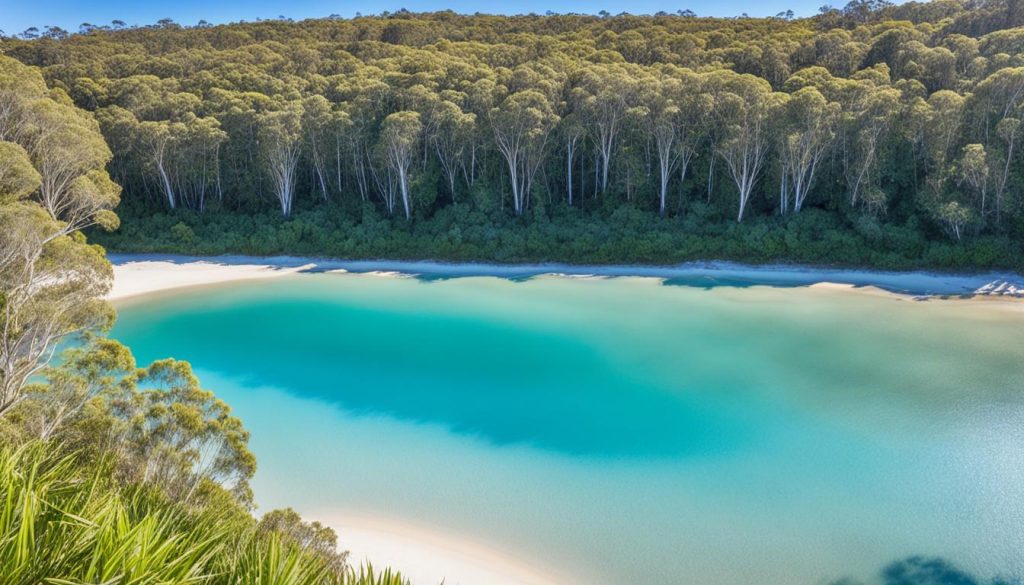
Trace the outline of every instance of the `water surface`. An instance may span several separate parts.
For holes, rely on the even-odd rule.
[[[807,288],[666,286],[656,279],[493,278],[418,279],[346,274],[303,274],[279,279],[161,294],[123,302],[114,336],[131,345],[141,363],[170,355],[191,361],[205,384],[230,403],[253,433],[252,445],[260,464],[254,485],[261,508],[291,505],[305,513],[356,513],[414,522],[492,545],[588,584],[823,583],[846,576],[869,578],[888,562],[914,554],[940,556],[983,576],[1024,574],[1024,312],[964,301],[924,301]]]

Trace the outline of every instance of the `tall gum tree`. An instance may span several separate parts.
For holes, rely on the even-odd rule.
[[[0,417],[23,400],[26,383],[50,362],[60,340],[72,334],[105,329],[113,322],[113,311],[102,298],[112,285],[112,269],[101,248],[87,244],[79,229],[92,225],[114,229],[118,220],[111,210],[118,203],[120,190],[109,178],[104,168],[110,157],[98,127],[89,114],[75,109],[61,92],[48,92],[38,71],[0,55],[0,175]]]
[[[595,65],[581,72],[581,78],[579,84],[580,98],[587,126],[591,131],[599,156],[599,187],[601,194],[607,191],[612,160],[622,132],[627,112],[634,104],[637,82],[626,68],[615,65]]]
[[[855,208],[863,203],[870,207],[877,207],[885,202],[874,201],[879,193],[877,189],[877,171],[880,151],[885,147],[889,130],[901,111],[900,93],[896,88],[879,86],[871,82],[863,82],[847,87],[847,100],[844,104],[844,133],[843,152],[844,174],[850,208]],[[865,200],[865,194],[872,195]]]
[[[657,152],[659,177],[658,193],[659,203],[659,215],[664,216],[667,211],[669,183],[678,170],[680,185],[685,181],[690,164],[703,137],[703,126],[713,107],[712,99],[704,92],[702,77],[688,70],[679,70],[645,80],[642,84],[644,88],[640,100],[643,105],[642,118],[646,132],[653,141]]]
[[[456,202],[456,185],[465,163],[464,159],[467,146],[472,141],[476,123],[476,116],[471,113],[466,113],[457,104],[443,99],[432,112],[434,121],[431,125],[429,141],[432,145],[446,182],[452,201]]]
[[[388,115],[383,122],[381,129],[380,143],[387,165],[396,178],[406,220],[411,219],[412,207],[409,171],[413,160],[417,152],[423,130],[423,126],[419,113],[410,111],[403,111]]]
[[[926,162],[926,183],[932,198],[939,199],[943,196],[948,181],[953,171],[951,159],[954,155],[956,142],[962,131],[962,116],[965,99],[954,91],[941,90],[932,94],[925,103],[925,121],[923,129],[923,146]]]
[[[840,105],[829,101],[814,87],[805,87],[793,93],[781,113],[781,127],[779,131],[780,189],[780,213],[800,212],[820,170],[820,166],[827,152],[832,148],[836,134],[835,128],[840,114]]]
[[[324,96],[315,95],[303,99],[303,117],[302,121],[304,145],[311,163],[317,186],[324,201],[329,199],[330,191],[328,184],[328,155],[331,151],[333,142],[332,129],[333,118],[332,105]]]
[[[742,222],[749,202],[761,177],[768,155],[773,118],[779,112],[786,95],[773,93],[769,84],[764,80],[751,75],[728,72],[717,72],[710,75],[708,80],[715,97],[715,117],[722,133],[716,147],[717,152],[725,164],[729,174],[736,186],[738,198],[737,222]]]
[[[295,193],[296,169],[298,164],[302,141],[302,119],[303,109],[301,103],[292,101],[283,105],[279,108],[262,114],[259,119],[259,143],[265,166],[271,178],[271,183],[283,217],[291,217]]]
[[[541,92],[534,90],[524,90],[509,95],[499,107],[491,110],[490,119],[497,148],[506,162],[511,187],[514,213],[521,216],[527,207],[535,175],[543,159],[548,137],[558,120],[547,97]]]

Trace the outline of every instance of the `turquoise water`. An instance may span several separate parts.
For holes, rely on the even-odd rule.
[[[589,584],[754,583],[823,583],[846,576],[868,578],[890,561],[916,554],[942,557],[982,576],[1024,575],[1024,312],[969,302],[920,302],[830,290],[668,286],[655,279],[579,279],[542,277],[519,281],[487,277],[422,280],[369,275],[305,274],[267,281],[167,293],[122,303],[114,336],[131,345],[141,363],[170,355],[191,361],[206,386],[228,401],[253,433],[252,446],[261,465],[253,485],[262,509],[291,505],[305,513],[352,513],[408,521],[472,539]]]

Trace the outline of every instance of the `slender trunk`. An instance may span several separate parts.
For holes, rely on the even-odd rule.
[[[399,172],[399,178],[400,190],[402,198],[405,217],[407,221],[411,219],[411,210],[408,186],[407,177],[406,173],[403,170]]]
[[[342,193],[342,184],[341,141],[340,136],[336,136],[335,143],[335,153],[336,155],[335,160],[336,164],[335,167],[336,181],[338,192]]]
[[[713,155],[710,158],[708,176],[706,195],[706,203],[710,206],[713,191],[715,172],[715,166],[717,157]]]
[[[573,162],[575,151],[576,137],[572,137],[567,142],[566,168],[567,176],[567,198],[569,206],[572,206],[573,202]]]
[[[673,147],[675,140],[675,136],[674,131],[667,131],[663,128],[659,128],[655,133],[655,142],[658,156],[659,176],[659,216],[663,218],[666,214],[667,193],[670,177],[674,167],[678,160],[678,156],[673,151]]]
[[[163,185],[164,191],[171,209],[176,209],[176,198],[168,173],[166,172],[162,156],[157,161],[158,171]]]
[[[996,219],[997,227],[1001,220],[1001,215],[1002,201],[1008,179],[1008,175],[1012,159],[1015,137],[1012,135],[1008,143],[1006,160],[1004,165],[1004,169],[999,188],[997,192],[996,203]],[[984,198],[982,208],[984,215]]]
[[[784,168],[781,174],[780,189],[780,199],[779,201],[780,215],[786,215],[787,211],[788,194],[787,191],[787,179],[788,171]]]

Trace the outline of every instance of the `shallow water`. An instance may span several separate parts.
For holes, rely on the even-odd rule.
[[[1024,313],[979,302],[911,300],[810,288],[666,286],[654,278],[585,279],[541,277],[518,281],[487,277],[421,280],[350,274],[303,274],[274,280],[166,293],[123,302],[114,336],[131,345],[141,363],[170,355],[191,361],[206,386],[229,402],[253,433],[252,446],[261,465],[253,485],[262,509],[291,505],[307,514],[357,514],[406,521],[484,543],[579,583],[607,584],[750,583],[824,583],[847,575],[865,579],[893,560],[916,554],[942,557],[983,576],[1024,574]]]

